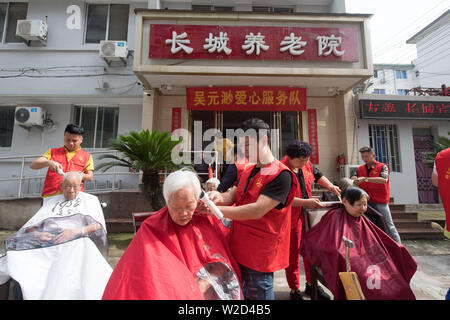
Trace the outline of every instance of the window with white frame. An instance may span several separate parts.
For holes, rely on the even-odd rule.
[[[374,89],[374,94],[386,94],[386,93],[385,89]]]
[[[74,121],[73,122],[81,126],[85,129],[82,146],[85,148],[107,148],[109,139],[117,137],[118,128],[119,108],[117,107],[103,107],[81,106],[75,106],[73,111],[74,117],[73,115]]]
[[[127,41],[128,30],[129,4],[87,4],[87,16],[85,36],[85,43],[98,43],[102,40],[116,40]]]
[[[397,70],[395,71],[396,77],[396,79],[407,79],[407,72],[404,70]]]
[[[11,147],[13,132],[14,124],[15,106],[1,106],[0,109],[0,147]]]
[[[393,125],[383,124],[380,125],[376,124],[369,124],[369,144],[375,151],[377,161],[384,163],[388,165],[391,172],[401,172],[401,167],[399,146],[399,142],[397,125]]]
[[[397,94],[400,95],[408,95],[409,90],[405,89],[397,89]]]
[[[24,2],[9,2],[5,3],[0,3],[0,29],[1,43],[18,43],[23,41],[21,38],[16,36],[16,29],[18,20],[23,20],[27,18],[28,3]]]

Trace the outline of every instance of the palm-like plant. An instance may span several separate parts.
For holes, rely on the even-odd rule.
[[[430,153],[425,154],[425,157],[423,161],[428,167],[433,168],[435,158],[439,152],[447,148],[450,148],[450,139],[446,137],[441,136],[437,138],[435,142],[433,142],[427,143],[433,148],[433,152],[428,152]],[[448,132],[449,137],[450,136],[450,132]]]
[[[159,175],[161,171],[169,171],[178,168],[172,161],[172,150],[182,139],[174,140],[169,132],[161,132],[153,131],[151,134],[148,129],[140,132],[132,131],[118,136],[118,138],[109,140],[108,150],[118,151],[120,155],[107,154],[100,156],[100,159],[109,159],[110,161],[101,163],[97,168],[105,171],[113,167],[126,167],[138,171],[142,171],[142,182],[141,189],[144,195],[149,202],[154,210],[158,210],[165,204],[162,200],[162,187]]]

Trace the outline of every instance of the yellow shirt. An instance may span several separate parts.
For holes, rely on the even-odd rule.
[[[94,171],[94,165],[92,155],[90,155],[89,159],[84,169],[85,172],[92,171]],[[82,148],[79,148],[71,152],[65,147],[63,148],[65,148],[67,160],[70,161],[76,153],[76,152]],[[41,156],[49,160],[51,159],[51,150],[53,149],[49,149]],[[57,195],[62,193],[61,189],[58,190],[58,191],[52,194],[44,195],[43,198],[46,198],[52,196]]]

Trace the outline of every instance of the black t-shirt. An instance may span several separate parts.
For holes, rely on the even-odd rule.
[[[222,192],[226,192],[229,188],[233,186],[233,184],[237,178],[237,168],[235,164],[230,164],[232,165],[229,165],[225,172],[225,174],[222,179],[217,189],[217,191]]]
[[[309,199],[308,193],[307,192],[303,174],[301,169],[300,168],[296,174],[296,176],[300,185],[300,187],[302,194],[302,198],[305,199]],[[315,180],[316,183],[323,175],[320,171],[320,170],[313,166],[313,173]]]
[[[284,170],[275,177],[271,182],[266,185],[264,190],[260,193],[275,200],[281,202],[274,209],[280,210],[284,208],[288,199],[289,194],[292,186],[292,177],[290,171]],[[244,194],[252,178],[259,172],[261,168],[255,166],[250,174],[248,182],[244,190]]]

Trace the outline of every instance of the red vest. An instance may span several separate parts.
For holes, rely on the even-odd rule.
[[[450,233],[450,147],[438,153],[437,157],[435,158],[436,168],[438,175],[438,187],[439,193],[441,197],[443,206],[446,214],[446,230]]]
[[[285,207],[282,210],[272,209],[261,218],[251,220],[233,221],[231,228],[230,246],[233,254],[239,264],[260,272],[272,272],[286,268],[289,264],[290,227],[291,211],[291,205],[297,188],[297,180],[292,176],[292,187]],[[283,171],[289,169],[279,161],[275,160],[260,170],[251,180],[248,185],[246,192],[244,194],[244,189],[251,173],[255,165],[249,166],[243,173],[237,187],[236,194],[236,206],[239,206],[256,202],[259,196],[266,186],[270,182]],[[264,174],[269,170],[271,174]]]
[[[301,169],[303,174],[306,190],[309,198],[311,198],[312,191],[312,187],[315,180],[313,168],[312,164],[309,160]]]
[[[235,185],[239,181],[242,174],[247,167],[253,165],[253,164],[249,162],[247,158],[243,158],[238,161],[235,161],[234,163],[237,169],[237,175],[236,179],[234,183]]]
[[[76,153],[68,163],[67,159],[65,147],[51,149],[51,160],[55,161],[61,164],[64,172],[75,171],[83,171],[83,172],[90,157],[89,153],[81,149],[76,152]],[[56,193],[60,189],[60,185],[62,181],[62,177],[58,174],[49,169],[48,169],[43,188],[42,196]],[[85,190],[82,183],[81,187],[81,191]]]
[[[385,184],[369,183],[362,182],[359,187],[365,190],[369,196],[372,203],[388,204],[390,199],[390,191],[389,182]],[[384,164],[376,161],[375,163],[375,167],[370,171],[370,175],[368,174],[366,164],[359,166],[358,171],[358,177],[379,177]]]
[[[298,229],[302,230],[299,227],[299,220],[301,212],[302,207],[300,206],[295,206],[297,207],[292,206],[291,209],[291,230],[295,230],[296,232]],[[284,165],[290,169],[293,175],[295,175],[295,174],[290,166],[288,156],[285,156],[281,161]],[[298,198],[302,198],[302,194],[300,189],[300,185],[298,182],[297,187],[297,189],[294,196]],[[297,180],[298,181],[296,177],[295,180]]]

